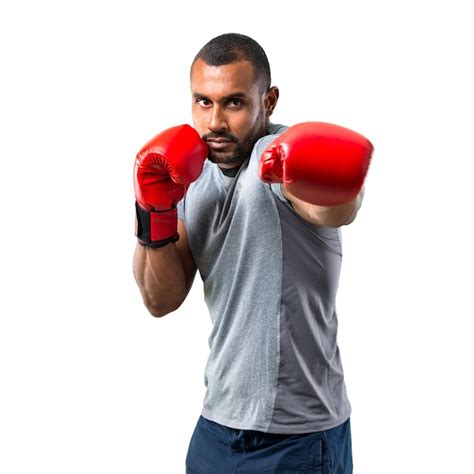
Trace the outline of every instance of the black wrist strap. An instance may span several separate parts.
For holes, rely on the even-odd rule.
[[[179,239],[179,235],[177,231],[177,213],[176,208],[162,211],[149,211],[145,209],[136,202],[135,204],[136,212],[136,229],[135,233],[140,244],[147,247],[156,248],[160,248],[170,243],[175,242]]]

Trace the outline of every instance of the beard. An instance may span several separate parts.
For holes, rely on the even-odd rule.
[[[266,126],[263,120],[264,115],[262,110],[259,114],[255,122],[257,124],[262,124],[258,127],[254,125],[247,136],[244,139],[240,140],[233,135],[225,132],[216,132],[207,134],[202,137],[203,141],[210,138],[224,138],[230,140],[236,144],[235,149],[229,152],[219,151],[213,150],[209,148],[208,158],[212,163],[231,165],[233,164],[238,165],[247,159],[250,155],[256,141],[266,134]]]

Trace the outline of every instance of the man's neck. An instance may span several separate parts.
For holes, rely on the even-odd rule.
[[[237,164],[233,163],[231,165],[227,164],[225,166],[219,165],[220,171],[226,176],[231,177],[235,177],[237,174],[242,165],[245,160]]]

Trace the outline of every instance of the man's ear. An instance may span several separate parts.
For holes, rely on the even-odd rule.
[[[265,106],[265,114],[268,118],[269,117],[271,116],[277,104],[279,96],[279,89],[275,86],[273,86],[269,88],[265,94],[264,104]]]

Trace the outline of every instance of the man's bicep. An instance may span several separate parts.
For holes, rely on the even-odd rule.
[[[180,237],[175,245],[179,252],[185,273],[186,277],[186,290],[188,293],[193,283],[197,268],[197,267],[194,261],[189,245],[188,237],[184,223],[181,219],[178,219],[178,232]]]

